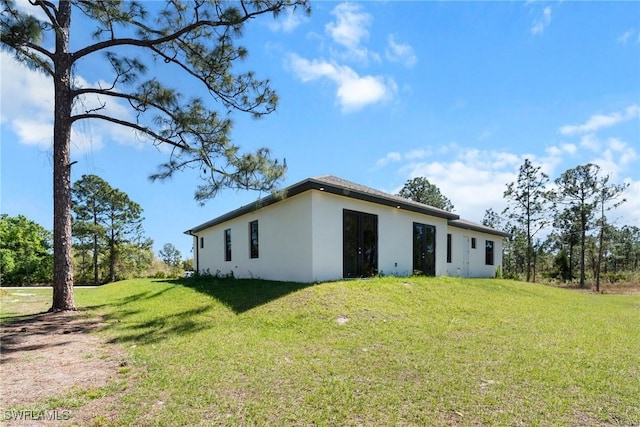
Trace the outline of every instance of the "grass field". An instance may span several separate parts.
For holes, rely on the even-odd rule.
[[[131,385],[120,401],[118,425],[567,425],[571,426],[640,425],[640,295],[598,295],[512,281],[446,278],[382,278],[369,280],[334,282],[313,285],[245,280],[124,281],[93,289],[76,289],[76,302],[91,314],[106,316],[108,326],[101,333],[109,340],[127,347],[132,368]],[[11,318],[11,305],[3,305],[3,316]]]

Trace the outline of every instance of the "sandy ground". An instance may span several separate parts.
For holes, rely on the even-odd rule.
[[[116,345],[103,343],[97,335],[90,332],[102,326],[101,319],[89,319],[81,312],[60,312],[21,316],[11,322],[3,325],[0,331],[0,383],[1,387],[0,402],[2,426],[29,426],[52,425],[60,426],[77,425],[82,426],[112,422],[117,414],[114,410],[117,394],[96,399],[79,408],[59,408],[42,411],[35,405],[53,397],[60,397],[82,390],[96,389],[117,381],[119,371],[126,363],[124,350]]]

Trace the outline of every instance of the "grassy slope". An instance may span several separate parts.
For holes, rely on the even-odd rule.
[[[325,283],[313,286],[253,281],[234,281],[184,284],[145,280],[120,282],[92,290],[77,290],[77,303],[107,317],[111,325],[104,331],[114,341],[129,346],[134,371],[140,372],[139,382],[125,398],[120,423],[141,425],[294,424],[347,425],[351,424],[402,425],[559,425],[640,424],[640,296],[594,295],[517,282],[444,278],[388,278],[371,280]]]

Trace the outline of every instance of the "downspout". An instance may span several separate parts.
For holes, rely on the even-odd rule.
[[[192,230],[189,230],[184,233],[193,237],[193,241],[194,255],[194,261],[196,274],[199,274],[200,271],[199,266],[199,251],[198,240],[197,235],[193,234]]]

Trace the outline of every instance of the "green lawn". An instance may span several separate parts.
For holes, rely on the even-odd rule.
[[[77,289],[76,302],[93,313],[106,316],[109,326],[103,330],[104,337],[129,349],[133,383],[122,400],[118,425],[521,425],[640,425],[640,296],[597,295],[513,281],[446,278],[385,278],[368,280],[333,282],[314,285],[242,280],[211,281],[124,281],[93,289]]]

